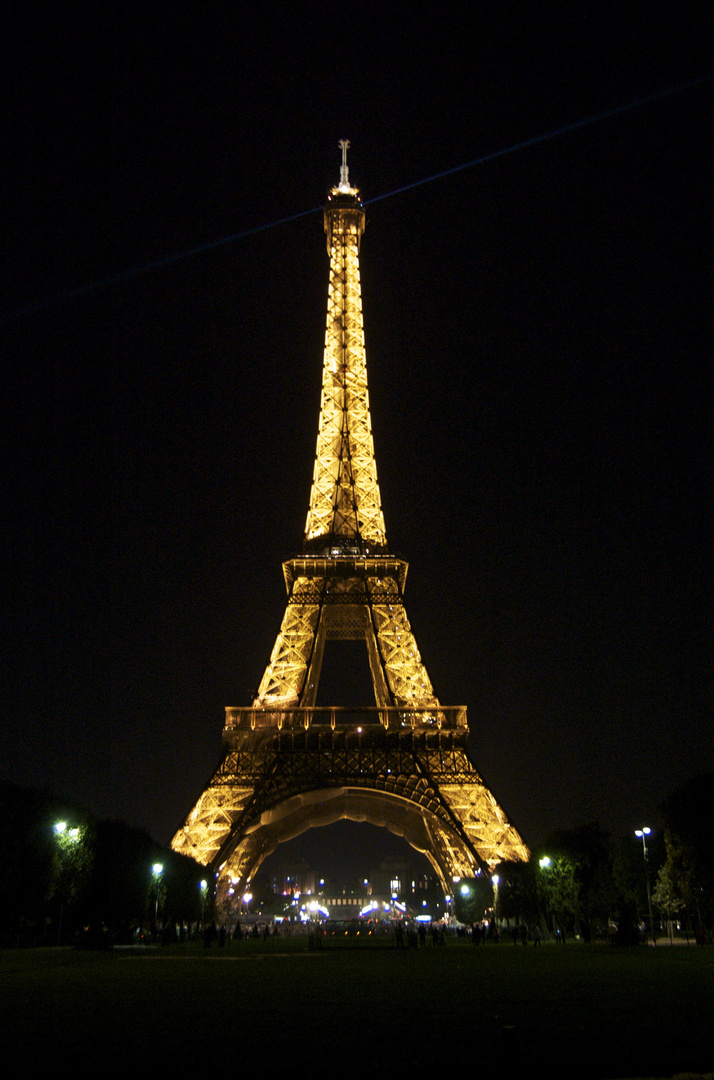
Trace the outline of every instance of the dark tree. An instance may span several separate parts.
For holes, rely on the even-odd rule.
[[[536,878],[536,871],[532,863],[505,861],[497,865],[495,873],[498,877],[496,915],[500,918],[514,919],[528,922],[538,918],[539,906]]]
[[[494,889],[490,880],[485,874],[476,878],[462,879],[455,891],[454,897],[456,917],[462,922],[469,925],[482,920],[487,910],[494,904]]]
[[[563,915],[570,914],[588,929],[596,925],[606,927],[617,899],[611,872],[611,837],[596,823],[590,823],[571,830],[562,830],[552,835],[543,849],[562,871],[562,891]]]
[[[45,793],[0,782],[0,926],[5,944],[38,944],[44,940],[57,942],[61,928],[62,940],[130,941],[137,928],[151,924],[152,863],[161,863],[162,923],[176,925],[197,923],[201,916],[201,880],[208,876],[204,867],[155,843],[148,833],[119,821],[95,821],[80,808],[62,802]],[[62,831],[55,828],[60,820],[66,824]]]
[[[711,931],[714,924],[714,853],[712,847],[714,832],[714,774],[705,774],[693,778],[681,789],[670,796],[661,807],[664,814],[667,876],[687,908],[690,918],[705,926]]]

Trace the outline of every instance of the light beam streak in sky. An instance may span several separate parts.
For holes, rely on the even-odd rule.
[[[714,80],[714,71],[699,78],[668,88],[580,120],[572,122],[481,156],[470,161],[420,180],[408,184],[387,193],[364,201],[364,205],[368,205],[465,170],[544,142],[565,134],[605,120]]]
[[[714,80],[714,70],[694,79],[669,87],[582,119],[574,121],[486,154],[467,162],[402,186],[364,201],[364,205],[369,205],[511,154],[642,107],[705,84]],[[0,319],[2,323],[33,314],[62,302],[71,300],[112,285],[128,281],[145,273],[157,270],[213,249],[322,211],[323,207],[319,206],[271,221],[216,240],[109,275],[105,278],[64,290],[50,297],[30,302],[13,310],[2,312]]]

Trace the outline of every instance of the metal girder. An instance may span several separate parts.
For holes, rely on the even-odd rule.
[[[387,544],[378,483],[370,417],[359,264],[359,241],[364,228],[364,213],[356,196],[344,196],[335,189],[332,194],[333,202],[324,210],[330,266],[320,419],[310,501],[305,530],[307,542],[323,538],[345,538],[382,548]]]
[[[344,143],[340,186],[333,189],[324,216],[330,267],[320,420],[303,555],[283,564],[288,601],[276,642],[251,709],[227,709],[223,759],[212,780],[171,845],[224,875],[245,883],[275,845],[309,828],[343,818],[371,821],[391,829],[429,857],[446,891],[454,879],[469,876],[504,859],[527,859],[529,851],[468,758],[466,711],[441,707],[420,655],[402,599],[408,564],[387,551],[370,420],[359,270],[359,247],[365,219],[357,191],[349,186]],[[377,707],[370,723],[332,713],[327,725],[314,707],[326,640],[333,638],[365,640]]]
[[[358,792],[361,809],[368,815],[371,800],[380,808],[373,815],[383,817],[395,799],[405,822],[416,814],[428,817],[429,829],[425,833],[412,823],[404,830],[407,838],[430,836],[438,846],[438,867],[452,877],[471,876],[476,869],[487,869],[503,859],[527,859],[527,848],[483,782],[466,751],[467,728],[417,733],[411,730],[391,733],[380,725],[360,729],[356,724],[335,729],[314,727],[308,730],[233,732],[228,742],[238,748],[229,751],[174,846],[245,883],[267,853],[257,835],[268,827],[271,850],[299,825],[301,830],[322,823],[318,803],[334,798],[334,790]]]
[[[345,637],[365,640],[369,654],[377,705],[436,706],[438,702],[419,651],[396,581],[392,579],[373,587],[359,579],[298,579],[294,583],[276,643],[259,688],[255,705],[265,707],[294,704],[312,705],[317,686],[325,637]],[[387,599],[388,603],[374,602],[376,597]],[[307,595],[311,602],[303,602]]]

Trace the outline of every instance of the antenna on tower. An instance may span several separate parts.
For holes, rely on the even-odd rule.
[[[340,140],[339,145],[342,150],[342,162],[340,172],[340,178],[339,189],[343,191],[350,191],[349,179],[347,161],[346,162],[347,150],[350,145],[349,140]]]

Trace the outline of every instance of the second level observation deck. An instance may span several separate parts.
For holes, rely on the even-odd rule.
[[[224,736],[238,735],[242,732],[295,732],[313,730],[336,731],[368,735],[379,731],[425,733],[445,731],[468,733],[466,706],[411,707],[407,706],[376,707],[343,707],[283,708],[227,707]]]

